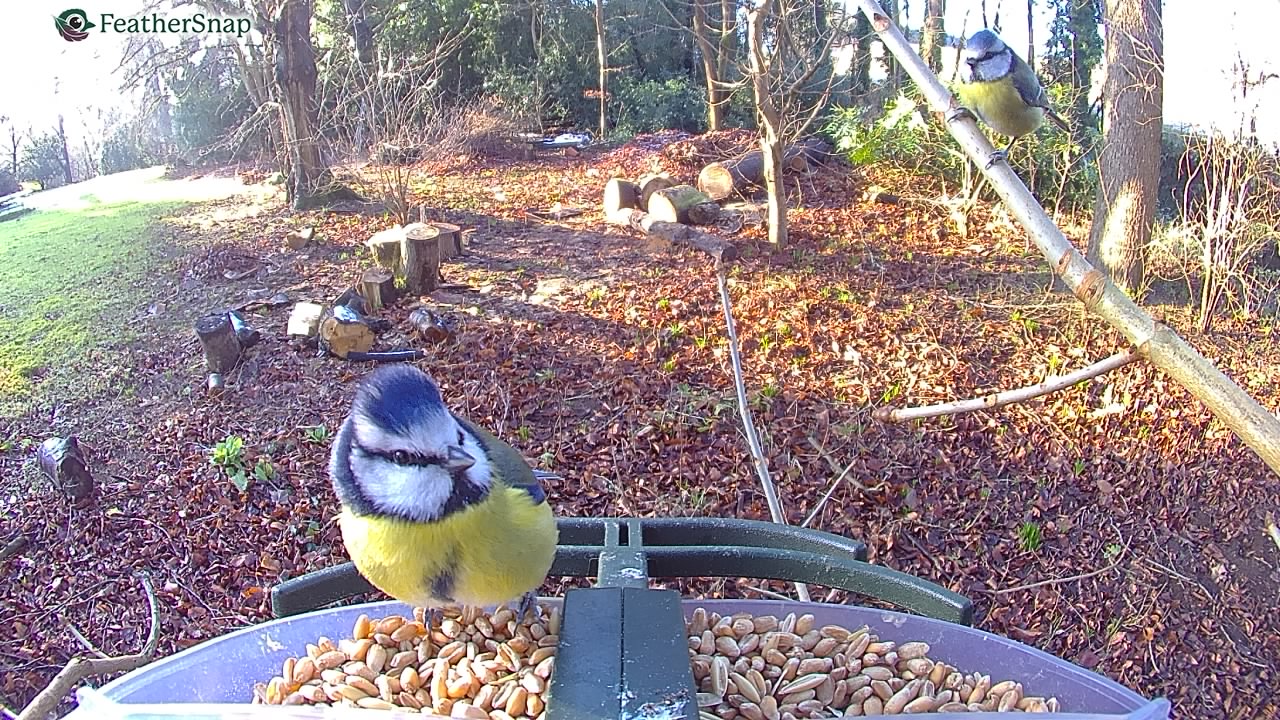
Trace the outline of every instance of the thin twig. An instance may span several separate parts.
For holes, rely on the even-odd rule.
[[[147,641],[140,653],[124,656],[96,658],[74,657],[63,668],[17,717],[17,720],[44,720],[54,713],[60,703],[77,684],[87,677],[131,671],[152,662],[158,645],[160,628],[160,615],[158,601],[149,575],[143,574],[140,579],[144,589],[150,610],[150,627]]]
[[[1050,378],[1036,385],[987,395],[982,397],[927,406],[892,409],[879,407],[872,414],[876,419],[888,422],[899,422],[992,409],[1042,396],[1074,385],[1139,359],[1139,354],[1130,348],[1069,374]]]
[[[110,658],[110,656],[104,653],[98,648],[83,634],[78,629],[75,625],[64,618],[64,623],[71,634],[90,652],[96,657],[101,658]]]
[[[746,585],[743,589],[758,593],[767,597],[790,602],[792,598],[784,594],[773,591],[763,587],[759,587],[751,585]]]
[[[752,420],[747,398],[738,342],[733,317],[725,267],[721,265],[716,268],[718,282],[726,324],[729,350],[739,408],[746,436],[756,470],[762,485],[773,522],[786,525],[787,521],[778,496],[776,487],[772,481],[759,436]],[[810,598],[807,586],[802,583],[795,583],[800,601],[809,602]]]
[[[1128,554],[1129,547],[1127,543],[1113,562],[1106,567],[1090,572],[1060,578],[1056,578],[989,592],[993,595],[1004,595],[1020,591],[1081,580],[1104,574],[1117,567]]]
[[[830,485],[824,494],[802,523],[801,527],[807,528],[814,519],[816,518],[842,481],[857,462],[856,457],[855,460],[851,461]]]

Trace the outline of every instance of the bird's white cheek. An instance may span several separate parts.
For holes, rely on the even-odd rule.
[[[446,475],[437,470],[398,465],[379,458],[356,454],[351,458],[352,471],[366,497],[381,511],[405,515],[435,515],[448,499],[451,483]],[[431,473],[441,474],[440,478],[430,477]]]

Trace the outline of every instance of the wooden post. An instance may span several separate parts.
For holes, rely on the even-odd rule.
[[[241,345],[234,331],[229,314],[223,312],[204,316],[195,323],[195,329],[205,354],[207,367],[210,372],[223,373],[232,369],[238,361],[241,353]]]
[[[409,229],[406,233],[401,246],[401,257],[404,267],[407,292],[411,295],[422,295],[435,290],[439,274],[440,256],[438,235],[439,231],[436,227],[428,225],[419,225]]]
[[[369,312],[375,312],[392,303],[396,300],[395,275],[388,269],[379,267],[370,269],[363,273],[360,283],[360,293],[364,298]]]

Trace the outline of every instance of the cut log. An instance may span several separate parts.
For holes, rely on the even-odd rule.
[[[346,359],[349,352],[370,352],[376,338],[374,331],[361,315],[344,305],[336,305],[325,316],[320,323],[319,334],[321,345],[324,349],[340,358]]]
[[[76,438],[72,436],[64,439],[55,437],[46,439],[37,450],[38,463],[42,471],[65,493],[73,500],[83,500],[91,494],[94,486],[93,477],[84,454]]]
[[[455,323],[449,318],[440,316],[428,308],[420,307],[410,314],[408,320],[417,332],[425,341],[433,343],[441,343],[454,338],[455,330]]]
[[[697,187],[713,200],[720,201],[764,184],[763,171],[763,154],[757,150],[740,156],[705,166],[699,174]],[[830,146],[819,138],[807,138],[788,147],[783,155],[783,170],[804,171],[812,165],[821,164],[832,156]]]
[[[369,249],[378,265],[398,274],[402,272],[401,267],[401,243],[404,236],[405,229],[398,225],[376,233],[364,242]]]
[[[649,200],[647,207],[648,214],[653,215],[656,220],[667,222],[676,222],[688,224],[690,221],[689,210],[695,206],[714,203],[709,197],[692,186],[686,185],[678,185],[673,187],[655,191]],[[708,211],[704,209],[701,214],[705,217]]]
[[[715,202],[707,201],[709,202],[700,203],[689,208],[688,213],[688,223],[694,225],[713,225],[717,223],[721,215],[721,207]]]
[[[432,222],[428,224],[437,228],[439,234],[440,260],[450,259],[462,254],[463,250],[462,241],[462,231],[459,225],[443,222]]]
[[[438,236],[440,231],[432,225],[415,224],[408,227],[401,245],[401,256],[404,267],[404,275],[407,292],[411,295],[424,295],[436,289],[439,273],[440,257]]]
[[[665,173],[656,173],[641,176],[636,182],[639,192],[639,203],[634,207],[647,208],[651,197],[657,191],[676,186],[678,183]]]
[[[393,272],[381,267],[367,270],[363,273],[360,284],[360,292],[365,300],[369,312],[375,312],[392,303],[396,300],[395,278]]]
[[[195,322],[195,330],[203,348],[207,367],[210,372],[226,372],[232,369],[239,360],[242,347],[228,313],[222,312],[204,316]]]
[[[710,255],[717,263],[734,261],[738,255],[736,247],[727,240],[682,224],[662,221],[645,212],[633,209],[619,211],[607,216],[606,220],[611,224],[629,227],[650,236],[671,244],[694,248]]]
[[[608,180],[604,191],[603,208],[606,216],[621,210],[639,208],[640,191],[638,187],[630,181],[618,178]]]
[[[323,306],[315,303],[305,302],[299,302],[293,307],[287,326],[287,334],[294,337],[311,338],[317,335],[324,310]]]

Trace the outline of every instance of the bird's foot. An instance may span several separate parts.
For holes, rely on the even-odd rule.
[[[443,621],[443,611],[439,608],[425,608],[423,623],[428,632],[434,627],[441,628]]]
[[[1007,150],[997,149],[990,154],[988,161],[985,166],[985,170],[990,170],[996,163],[1007,161],[1008,155]]]
[[[531,591],[526,593],[522,596],[518,606],[518,622],[523,624],[527,621],[532,621],[538,619],[540,612],[538,605],[536,592]]]
[[[948,122],[963,118],[967,118],[976,122],[977,122],[977,118],[975,114],[965,106],[956,106],[950,110],[947,116]]]

